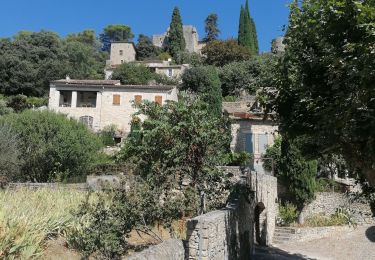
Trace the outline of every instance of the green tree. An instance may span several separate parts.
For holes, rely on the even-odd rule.
[[[180,52],[185,50],[186,44],[183,32],[183,25],[181,16],[178,7],[175,7],[173,11],[172,18],[169,29],[167,37],[167,50],[174,58]]]
[[[135,174],[139,176],[154,188],[162,189],[166,195],[174,189],[181,189],[185,197],[192,191],[198,199],[202,191],[207,194],[209,204],[213,204],[223,191],[223,177],[216,167],[222,163],[223,154],[228,151],[231,138],[230,131],[230,125],[227,119],[222,117],[212,117],[210,105],[204,102],[198,97],[190,97],[183,94],[178,102],[170,101],[162,107],[155,103],[145,101],[139,108],[139,113],[147,118],[141,124],[140,139],[131,138],[127,140],[119,157],[122,160],[131,160],[135,165]],[[181,182],[187,182],[189,186],[184,186]]]
[[[36,112],[29,110],[19,114],[13,113],[0,118],[0,124],[8,124],[13,130],[18,139],[18,148],[20,152],[20,159],[24,160],[21,166],[21,173],[14,181],[29,181],[44,182],[60,180],[66,180],[84,177],[90,165],[95,158],[100,147],[97,137],[92,133],[82,124],[72,119],[68,119],[63,115],[47,111],[41,112]]]
[[[112,75],[112,79],[116,80],[120,80],[122,84],[135,85],[144,85],[148,83],[149,81],[154,79],[154,73],[151,72],[150,69],[143,65],[132,63],[125,63],[115,69]]]
[[[100,34],[100,39],[102,43],[102,50],[106,51],[110,51],[110,46],[112,42],[121,41],[129,41],[133,39],[134,38],[134,34],[133,34],[131,29],[128,25],[120,24],[113,24],[105,27],[102,34]]]
[[[138,40],[138,42],[136,46],[137,54],[137,59],[139,60],[143,60],[151,58],[157,58],[160,53],[160,49],[157,47],[153,45],[151,38],[142,34],[140,34]]]
[[[224,41],[220,40],[216,40],[208,43],[206,45],[202,50],[202,54],[206,56],[205,63],[209,65],[219,66],[223,66],[226,64],[237,61],[242,61],[247,60],[251,58],[251,54],[249,50],[245,47],[238,45],[235,40],[228,40]]]
[[[208,16],[205,20],[205,29],[206,35],[204,39],[202,40],[205,42],[210,42],[216,40],[217,40],[218,37],[220,33],[220,31],[218,27],[218,15],[213,13],[209,15]]]
[[[250,14],[248,0],[246,0],[246,2],[245,9],[242,5],[241,7],[239,29],[238,41],[239,45],[243,46],[249,49],[250,53],[253,55],[255,55],[259,53],[259,46],[257,37],[257,33],[255,23],[253,19]]]
[[[303,149],[308,155],[316,158],[323,154],[332,154],[343,155],[347,163],[353,168],[359,169],[374,188],[375,186],[375,145],[374,130],[375,120],[373,116],[375,108],[375,90],[373,82],[375,82],[375,53],[372,46],[375,41],[375,1],[356,1],[336,0],[327,2],[322,0],[306,0],[300,5],[296,3],[292,4],[288,27],[285,42],[287,47],[281,70],[282,74],[275,108],[280,118],[280,129],[290,138],[301,137],[308,141]]]
[[[94,30],[90,29],[87,29],[83,31],[78,33],[76,33],[68,34],[65,39],[68,42],[73,42],[71,41],[78,42],[94,47],[96,47],[98,46],[96,34]]]
[[[203,100],[209,104],[210,108],[210,113],[216,116],[220,117],[222,113],[222,102],[221,83],[216,68],[212,66],[202,66],[198,67],[195,67],[188,70],[183,74],[182,79],[183,83],[181,87],[182,90],[187,90],[196,93],[201,96]]]

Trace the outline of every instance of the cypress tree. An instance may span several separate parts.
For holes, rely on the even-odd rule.
[[[186,44],[183,33],[183,28],[182,19],[178,7],[175,7],[173,11],[171,23],[169,29],[167,40],[167,50],[171,56],[173,56],[175,59],[178,53],[185,50]]]
[[[205,23],[205,28],[206,36],[203,41],[206,42],[208,42],[213,41],[217,39],[220,32],[219,28],[218,27],[218,18],[217,14],[213,13],[206,18]]]
[[[239,33],[238,40],[239,44],[248,48],[252,54],[258,54],[259,52],[259,47],[255,23],[250,14],[248,0],[246,0],[246,4],[244,9],[241,5],[240,23],[239,28]]]
[[[245,32],[245,11],[242,5],[241,4],[240,18],[239,23],[238,40],[238,44],[242,46],[245,46],[244,38]]]

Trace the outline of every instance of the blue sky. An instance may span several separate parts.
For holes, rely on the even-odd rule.
[[[0,37],[10,37],[20,30],[40,31],[42,29],[55,31],[63,36],[72,32],[78,32],[88,28],[93,29],[99,34],[107,24],[126,24],[130,26],[136,36],[140,33],[148,35],[162,33],[169,25],[172,11],[174,6],[179,6],[184,24],[196,25],[201,39],[204,35],[204,20],[209,13],[217,13],[219,17],[219,26],[222,32],[220,37],[224,39],[237,36],[240,6],[245,3],[245,0],[109,0],[105,1],[93,0],[13,0],[11,1],[2,1],[1,6],[2,11],[0,17]],[[256,23],[261,51],[269,51],[271,39],[283,35],[282,27],[287,24],[289,11],[287,6],[290,0],[250,0],[250,11]]]

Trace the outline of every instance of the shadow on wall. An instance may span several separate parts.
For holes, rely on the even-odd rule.
[[[370,241],[375,243],[375,226],[371,226],[373,227],[369,227],[366,231],[366,236]]]
[[[292,254],[278,248],[273,247],[269,247],[257,246],[255,250],[255,254],[253,259],[260,260],[276,260],[274,259],[281,260],[316,260],[318,259],[308,257],[300,254]]]

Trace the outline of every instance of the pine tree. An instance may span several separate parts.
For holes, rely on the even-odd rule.
[[[172,55],[175,58],[179,52],[184,51],[186,46],[186,45],[183,33],[183,28],[182,19],[178,7],[175,7],[173,11],[172,18],[168,33],[167,42],[167,50],[171,56]]]
[[[241,8],[239,30],[239,32],[238,41],[240,45],[247,47],[250,51],[254,55],[259,53],[259,48],[256,29],[255,23],[250,14],[248,0],[246,0],[246,4],[244,9],[241,5]]]
[[[206,18],[205,23],[205,27],[206,37],[204,38],[204,42],[209,42],[217,39],[220,32],[219,28],[218,27],[218,18],[217,14],[212,13]]]

